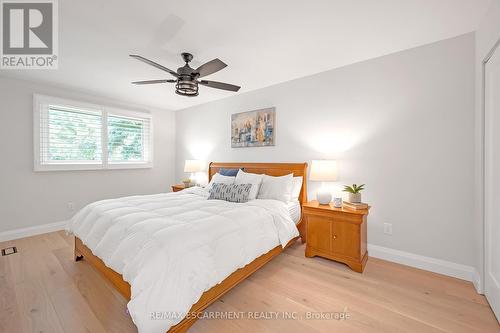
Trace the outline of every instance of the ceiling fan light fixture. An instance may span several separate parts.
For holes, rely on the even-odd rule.
[[[198,96],[198,84],[196,81],[186,80],[178,80],[176,84],[176,94],[191,97]]]
[[[176,78],[174,79],[162,79],[138,81],[131,82],[134,84],[141,85],[171,83],[176,83],[176,88],[175,93],[178,95],[190,97],[194,97],[199,95],[199,84],[211,88],[235,92],[236,92],[241,88],[238,86],[221,82],[205,80],[198,81],[198,79],[217,72],[227,67],[227,64],[216,58],[194,69],[189,66],[189,63],[193,58],[192,54],[185,52],[182,55],[185,65],[179,68],[175,71],[169,69],[155,62],[136,54],[131,54],[130,57],[131,57],[170,74]]]

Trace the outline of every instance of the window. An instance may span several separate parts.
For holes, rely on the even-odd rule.
[[[49,164],[73,164],[77,163],[98,164],[102,164],[102,125],[102,116],[100,112],[91,112],[83,110],[71,109],[54,105],[49,105],[46,114],[43,115],[43,125],[40,129],[40,138],[43,149],[41,151],[41,160]]]
[[[35,171],[64,170],[77,170],[151,167],[152,156],[151,115],[146,113],[122,110],[39,95],[34,95],[34,104]]]
[[[149,133],[149,121],[142,119],[125,117],[113,115],[108,115],[107,121],[108,137],[108,161],[113,162],[138,162],[148,160],[147,151],[144,149],[147,145],[146,141],[149,141],[149,136],[146,134]]]

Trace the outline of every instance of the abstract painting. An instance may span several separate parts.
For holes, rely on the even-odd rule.
[[[231,148],[248,147],[275,146],[275,107],[257,110],[233,114],[231,116]]]

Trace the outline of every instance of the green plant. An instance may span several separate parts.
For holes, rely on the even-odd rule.
[[[343,191],[346,192],[356,194],[361,192],[364,188],[365,184],[359,185],[359,186],[356,184],[351,185],[353,186],[349,186],[345,185]]]

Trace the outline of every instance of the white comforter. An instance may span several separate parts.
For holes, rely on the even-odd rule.
[[[207,192],[199,187],[174,193],[128,197],[101,201],[90,204],[77,213],[69,223],[67,229],[82,240],[85,245],[109,267],[121,274],[131,286],[131,297],[128,308],[134,322],[141,333],[163,333],[182,320],[193,304],[197,302],[203,293],[223,280],[233,272],[280,244],[284,246],[293,238],[298,236],[298,231],[283,203],[273,200],[255,200],[242,204],[233,203],[217,200],[207,200]]]

